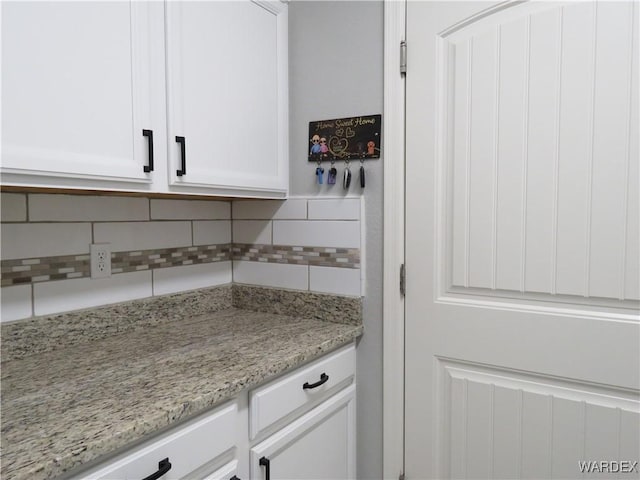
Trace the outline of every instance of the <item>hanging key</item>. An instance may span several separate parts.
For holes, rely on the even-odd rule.
[[[364,161],[362,160],[361,159],[360,164],[359,175],[360,187],[363,188],[365,187],[365,176]]]
[[[335,167],[335,163],[333,160],[331,163],[331,167],[328,172],[327,180],[327,184],[331,185],[335,185],[337,176],[338,171]]]
[[[317,184],[321,185],[322,183],[323,185],[323,180],[324,168],[320,167],[317,167],[316,170]]]
[[[343,188],[345,189],[349,189],[352,175],[349,167],[349,163],[347,160],[346,164],[343,177]]]

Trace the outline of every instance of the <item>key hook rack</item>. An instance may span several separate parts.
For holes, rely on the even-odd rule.
[[[365,160],[379,159],[381,154],[381,132],[382,116],[378,114],[327,120],[314,121],[309,123],[309,145],[308,161],[316,163],[315,174],[317,186],[325,183],[325,169],[322,165],[323,162],[330,162],[330,168],[327,169],[326,184],[333,185],[337,184],[338,170],[335,166],[336,162],[344,162],[344,168],[341,182],[344,189],[348,190],[351,186],[352,174],[350,167],[350,161],[360,161],[358,178],[360,187],[365,188],[365,169],[364,164]]]
[[[318,163],[343,161],[347,160],[364,162],[366,160],[379,159],[381,154],[381,132],[382,116],[378,114],[327,120],[321,120],[309,122],[309,146],[308,161]]]

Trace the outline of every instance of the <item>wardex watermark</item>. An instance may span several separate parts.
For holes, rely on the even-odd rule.
[[[597,461],[579,461],[578,465],[581,473],[638,473],[638,461],[622,460],[606,460],[608,461],[599,460]]]

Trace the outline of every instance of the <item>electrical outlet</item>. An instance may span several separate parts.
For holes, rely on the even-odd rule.
[[[92,279],[111,277],[111,243],[98,243],[90,245],[90,254],[91,276]]]

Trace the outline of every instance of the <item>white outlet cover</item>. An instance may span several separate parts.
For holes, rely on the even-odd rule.
[[[107,278],[111,276],[111,243],[97,243],[90,245],[90,265],[91,277],[92,279]]]

